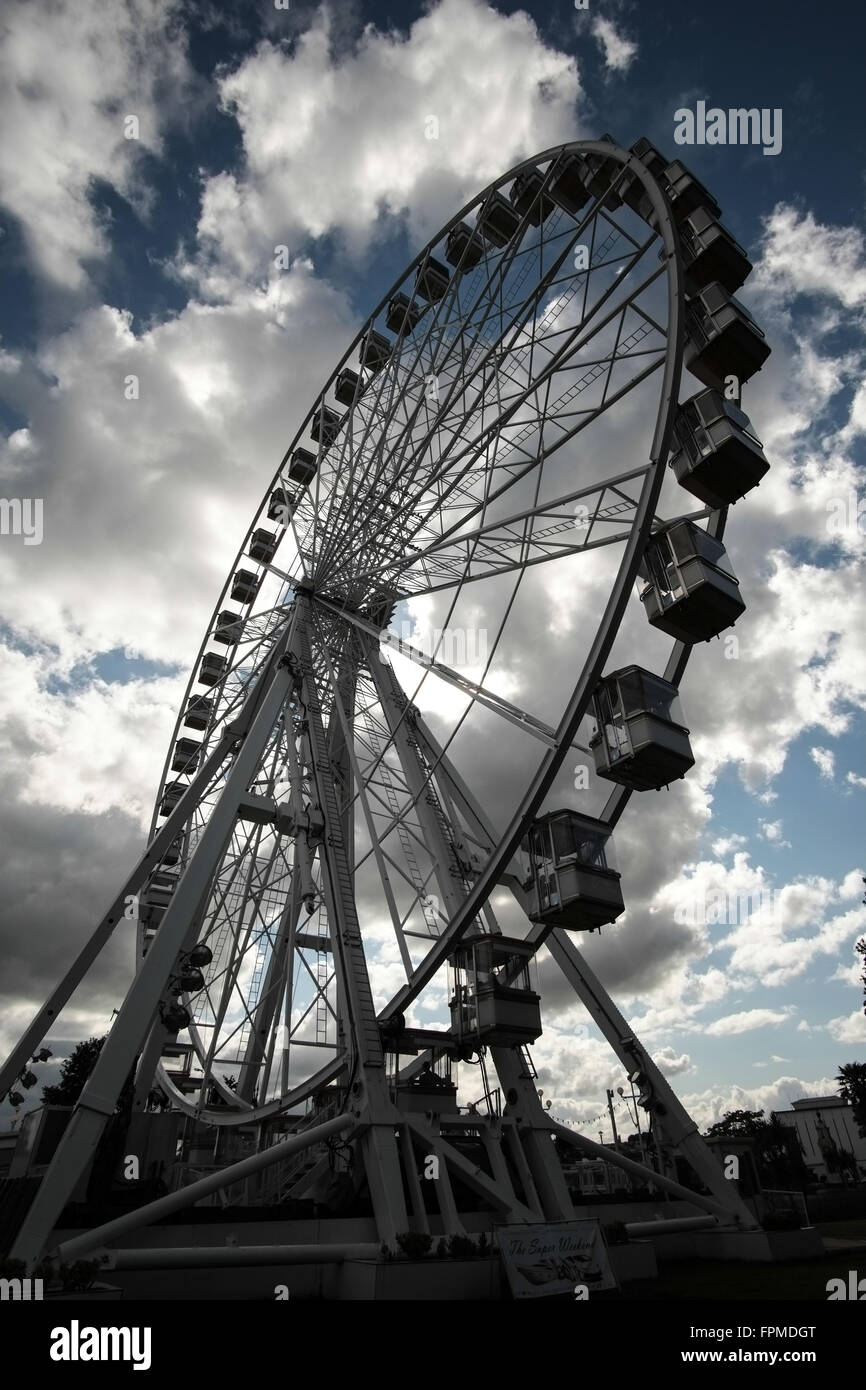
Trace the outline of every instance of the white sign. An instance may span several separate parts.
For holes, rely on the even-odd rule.
[[[598,1220],[587,1220],[539,1226],[510,1226],[497,1228],[497,1240],[513,1295],[517,1299],[569,1293],[581,1285],[590,1293],[617,1288],[617,1284],[610,1267]]]

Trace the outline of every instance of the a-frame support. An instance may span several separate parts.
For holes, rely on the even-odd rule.
[[[351,848],[344,833],[344,815],[337,798],[313,660],[310,631],[312,619],[309,597],[299,593],[296,599],[299,611],[297,642],[298,659],[301,672],[303,713],[306,719],[315,792],[324,820],[325,830],[319,852],[332,949],[339,991],[347,1012],[347,1035],[353,1055],[349,1078],[351,1110],[364,1127],[360,1142],[380,1239],[392,1244],[397,1234],[409,1228],[395,1129],[401,1118],[390,1097],[385,1072],[385,1056],[371,989],[356,908],[351,867]]]
[[[194,852],[179,882],[152,943],[133,980],[93,1071],[85,1085],[10,1255],[34,1268],[78,1180],[92,1158],[109,1118],[113,1115],[126,1079],[157,1017],[158,1007],[181,954],[194,943],[186,941],[191,927],[197,923],[201,901],[210,888],[215,866],[219,863],[232,832],[241,799],[256,776],[259,760],[281,708],[296,685],[296,675],[286,650],[295,625],[294,615],[285,637],[276,644],[266,669],[249,698],[254,714],[221,793]]]

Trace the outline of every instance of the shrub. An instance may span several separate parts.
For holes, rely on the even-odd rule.
[[[429,1233],[419,1232],[404,1232],[396,1236],[397,1244],[404,1257],[412,1259],[423,1258],[429,1254],[433,1243],[433,1238]]]
[[[454,1234],[448,1238],[448,1253],[453,1258],[472,1258],[476,1256],[478,1251],[474,1241],[466,1235]]]
[[[59,1268],[59,1276],[64,1292],[83,1292],[90,1288],[100,1267],[100,1262],[96,1260],[77,1260],[70,1265],[61,1264]]]

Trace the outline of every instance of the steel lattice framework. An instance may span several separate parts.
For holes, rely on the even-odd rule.
[[[363,1174],[381,1240],[430,1223],[416,1173],[423,1154],[442,1158],[437,1194],[443,1230],[462,1231],[455,1181],[502,1220],[563,1219],[574,1211],[549,1134],[559,1129],[541,1107],[527,1050],[518,1044],[479,1048],[486,1109],[448,1124],[400,1105],[399,1094],[425,1066],[468,1058],[449,1024],[445,992],[455,951],[466,934],[501,935],[502,891],[509,890],[508,931],[548,951],[625,1067],[648,1077],[660,1152],[684,1154],[710,1192],[702,1204],[728,1222],[754,1224],[677,1099],[564,930],[541,920],[521,867],[521,845],[570,757],[586,750],[592,697],[624,626],[637,572],[652,536],[685,517],[722,537],[726,508],[690,506],[667,470],[683,362],[685,287],[680,227],[656,165],[605,140],[557,147],[515,167],[460,211],[413,261],[358,334],[298,429],[245,535],[199,653],[163,770],[148,847],[72,970],[8,1060],[5,1078],[36,1045],[135,897],[139,904],[136,975],[16,1248],[31,1263],[50,1243],[51,1232],[135,1065],[133,1114],[146,1112],[157,1092],[193,1122],[223,1133],[257,1126],[258,1147],[271,1155],[256,1200],[272,1202],[305,1192],[324,1171]],[[539,619],[530,661],[549,661],[555,677],[534,708],[524,707],[527,627],[557,585],[586,596],[567,662]],[[469,771],[476,742],[508,750],[510,802],[493,804]],[[595,171],[585,206],[554,196],[563,161],[577,159]],[[448,633],[483,630],[491,639],[472,662],[448,660]],[[429,643],[396,635],[409,613],[427,615],[438,635]],[[609,831],[619,820],[631,792],[618,785],[597,813]],[[663,675],[678,686],[691,648],[675,641]],[[273,1162],[269,1143],[306,1133],[299,1157]],[[487,1156],[486,1170],[467,1159],[456,1139],[471,1132]],[[504,190],[529,180],[530,194],[502,210]]]

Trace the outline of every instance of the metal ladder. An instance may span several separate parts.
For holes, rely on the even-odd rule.
[[[280,1205],[290,1198],[290,1190],[304,1174],[320,1160],[322,1145],[317,1145],[312,1148],[305,1150],[286,1161],[285,1165],[276,1163],[267,1175],[268,1181],[262,1183],[259,1192],[259,1200],[264,1205]],[[289,1137],[295,1137],[335,1116],[340,1111],[340,1098],[336,1098],[323,1109],[311,1109]]]
[[[531,1056],[528,1045],[524,1043],[520,1045],[519,1051],[525,1070],[524,1074],[530,1079],[534,1080],[538,1078],[538,1074]]]
[[[315,1020],[317,1044],[327,1044],[328,1009],[326,993],[329,976],[328,960],[326,954],[320,950],[317,954],[316,963],[316,974],[317,994]]]

